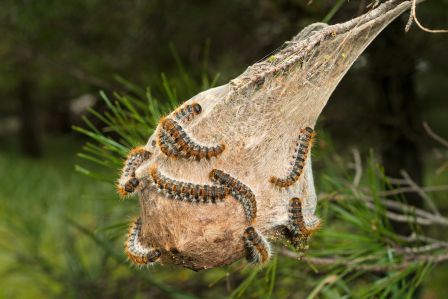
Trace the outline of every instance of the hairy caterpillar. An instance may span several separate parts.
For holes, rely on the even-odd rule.
[[[175,159],[178,157],[181,157],[181,153],[174,147],[174,140],[165,130],[161,130],[159,134],[159,146],[161,150],[166,156],[171,157]]]
[[[313,139],[315,134],[312,128],[306,127],[301,130],[295,153],[293,157],[292,168],[286,178],[279,178],[274,176],[270,178],[270,182],[275,185],[281,187],[288,187],[294,184],[300,177],[303,171],[304,165],[312,145]]]
[[[193,103],[180,108],[174,112],[174,118],[178,121],[189,121],[202,112],[202,108],[200,104],[196,103]]]
[[[124,197],[133,193],[134,193],[140,182],[135,176],[135,171],[143,162],[147,160],[151,157],[151,153],[142,146],[138,146],[140,147],[133,148],[129,153],[127,158],[124,163],[124,167],[123,167],[121,176],[119,181],[117,184],[117,191],[120,196]],[[123,178],[127,180],[122,185],[120,182]]]
[[[190,202],[201,202],[201,201],[205,203],[209,202],[214,203],[218,200],[222,200],[229,194],[229,190],[221,186],[205,185],[195,184],[184,182],[178,181],[167,177],[163,175],[158,171],[156,166],[152,166],[150,169],[150,174],[157,188],[168,196],[180,200],[184,200]]]
[[[210,173],[210,178],[212,181],[224,186],[229,189],[232,195],[242,204],[245,214],[247,220],[250,224],[255,220],[257,211],[257,205],[256,201],[255,196],[251,189],[247,186],[235,178],[226,173],[222,171],[217,169],[213,169]]]
[[[224,143],[216,146],[203,146],[191,140],[191,139],[181,126],[174,120],[165,117],[161,122],[161,128],[158,139],[160,148],[163,153],[169,157],[179,158],[193,158],[199,161],[204,158],[209,159],[217,156],[223,152],[225,148]],[[170,135],[170,139],[166,137]]]
[[[248,227],[245,231],[243,236],[246,253],[246,258],[249,263],[256,264],[264,264],[269,261],[271,255],[271,251],[270,246],[266,239],[260,234],[252,227]]]
[[[313,222],[311,226],[307,225],[304,219],[302,207],[302,199],[295,197],[290,199],[289,207],[290,219],[290,231],[289,236],[293,245],[297,250],[302,251],[307,250],[309,237],[320,227],[320,220],[316,217]]]
[[[142,222],[139,216],[131,225],[129,229],[127,241],[125,243],[125,250],[126,254],[132,262],[138,265],[147,265],[153,263],[161,256],[161,252],[156,249],[151,249],[143,246],[139,240],[139,236],[141,231]]]

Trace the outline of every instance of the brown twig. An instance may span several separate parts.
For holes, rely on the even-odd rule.
[[[439,29],[433,30],[435,29],[430,29],[422,25],[418,19],[416,13],[416,6],[417,0],[412,0],[411,11],[409,19],[406,25],[405,30],[406,32],[409,31],[413,21],[418,25],[418,27],[424,31],[431,33],[448,33],[448,30],[446,29]]]
[[[422,125],[425,130],[430,137],[436,141],[443,145],[443,146],[448,148],[448,140],[445,139],[433,132],[433,131],[429,125],[428,126],[427,122],[423,122]]]
[[[411,215],[401,214],[394,212],[390,211],[386,211],[385,214],[386,217],[397,222],[410,223],[414,223],[425,226],[434,225],[448,226],[448,219],[447,219],[443,217],[433,217],[429,218],[423,217],[416,215]],[[367,207],[371,209],[375,209],[377,207],[370,201],[366,201],[365,203]]]
[[[388,208],[392,208],[400,211],[407,214],[400,214],[390,211],[386,211],[386,217],[392,220],[399,222],[416,223],[422,225],[435,225],[448,226],[448,218],[441,215],[436,215],[411,205],[396,201],[385,198],[381,198],[381,203],[385,205]],[[361,194],[360,197],[365,200],[366,206],[372,209],[377,208],[373,203],[373,197]]]
[[[413,253],[406,252],[402,261],[397,263],[385,264],[356,264],[371,259],[358,260],[360,259],[352,259],[341,257],[303,257],[298,253],[297,253],[284,248],[280,250],[280,254],[287,257],[297,259],[301,259],[312,264],[320,266],[346,266],[355,271],[364,271],[369,272],[382,273],[394,270],[403,270],[414,264],[421,263],[429,263],[440,264],[448,261],[448,251],[437,255],[429,254],[424,254],[416,255]]]
[[[409,186],[414,189],[427,204],[434,214],[440,216],[440,213],[432,199],[428,196],[424,190],[416,183],[414,182],[410,176],[405,170],[401,170],[400,172],[403,177],[408,183]]]
[[[412,233],[411,235],[407,236],[397,235],[398,239],[402,240],[402,241],[415,243],[416,242],[422,242],[430,244],[439,244],[443,247],[444,247],[448,248],[448,242],[440,240],[425,236],[416,234],[417,233]]]
[[[448,226],[448,218],[445,217],[439,214],[432,213],[408,204],[384,197],[390,195],[397,195],[406,192],[416,192],[415,188],[409,187],[407,188],[399,188],[383,192],[379,192],[377,195],[384,206],[389,209],[385,214],[389,219],[399,222],[414,223],[427,226],[434,225]],[[364,194],[352,185],[349,186],[354,194],[353,198],[358,198],[364,200],[367,207],[371,209],[376,209],[373,196]],[[334,193],[330,194],[323,194],[319,195],[319,199],[332,201],[347,200],[349,198],[339,193]],[[418,187],[425,191],[438,191],[447,190],[448,186],[435,186],[431,187]],[[397,213],[393,211],[389,211],[392,209],[402,213]]]
[[[381,202],[385,207],[399,211],[408,215],[399,214],[392,212],[385,216],[392,217],[389,219],[395,220],[400,222],[407,221],[407,222],[417,220],[417,223],[424,225],[429,225],[436,224],[444,226],[448,226],[448,218],[441,215],[436,215],[419,208],[398,201],[380,197]],[[336,201],[349,199],[341,194],[335,193],[330,194],[320,194],[319,197],[322,200]],[[374,198],[372,196],[366,195],[355,190],[356,197],[360,198],[366,201],[367,206],[372,209],[377,207],[373,203]],[[393,193],[396,194],[401,194],[399,193]]]
[[[392,195],[396,195],[404,193],[410,193],[415,192],[414,188],[410,187],[404,187],[402,188],[398,188],[386,191],[379,192],[378,195],[383,197]],[[425,192],[434,192],[447,191],[448,189],[448,185],[441,185],[439,186],[419,187]]]

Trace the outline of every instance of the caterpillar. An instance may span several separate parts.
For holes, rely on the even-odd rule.
[[[292,168],[288,175],[284,178],[280,178],[273,176],[270,178],[270,182],[276,186],[285,188],[290,186],[294,184],[300,177],[303,171],[304,166],[312,145],[315,134],[312,128],[306,127],[301,130],[299,138],[297,143],[297,147],[295,153],[293,157]]]
[[[179,200],[182,200],[190,202],[216,203],[217,200],[222,200],[229,194],[229,190],[221,186],[207,185],[201,185],[178,181],[167,177],[163,175],[158,171],[156,166],[150,167],[150,175],[159,191],[163,192],[165,194],[169,197]]]
[[[200,104],[196,103],[193,103],[180,108],[174,112],[173,117],[178,121],[189,121],[202,112],[202,108]]]
[[[220,155],[225,150],[225,145],[221,144],[214,146],[203,146],[193,141],[179,124],[177,121],[165,117],[161,122],[161,129],[159,132],[159,139],[158,137],[159,146],[162,152],[169,157],[178,158],[176,157],[185,158],[193,158],[199,161],[200,160],[206,158],[207,160],[213,157]]]
[[[226,173],[222,171],[217,169],[213,169],[209,175],[212,181],[224,186],[229,189],[231,194],[242,204],[245,214],[247,220],[250,224],[255,220],[257,212],[257,205],[256,201],[255,196],[251,189],[247,186],[235,178]]]
[[[249,263],[256,264],[264,264],[268,262],[271,256],[271,249],[269,244],[267,240],[252,227],[248,227],[245,231],[243,236],[246,253],[246,258]]]
[[[181,153],[175,148],[174,147],[174,140],[165,130],[161,130],[159,134],[159,146],[162,152],[167,156],[176,159],[176,158],[181,156]]]
[[[135,191],[141,181],[135,177],[135,171],[144,161],[148,160],[151,156],[151,152],[147,151],[143,146],[139,146],[132,149],[129,153],[127,158],[124,163],[121,176],[117,185],[117,193],[122,197],[130,195]],[[123,179],[127,179],[124,184],[120,183]]]
[[[297,250],[301,251],[305,251],[308,247],[307,243],[310,237],[315,231],[319,229],[320,225],[320,220],[316,217],[312,220],[312,225],[307,225],[304,218],[303,214],[302,203],[302,199],[295,197],[290,199],[289,208],[290,218],[290,222],[289,226],[290,230],[289,236],[293,245]]]
[[[142,221],[139,216],[131,225],[129,229],[127,241],[125,243],[125,252],[129,259],[134,263],[138,265],[146,265],[154,263],[161,255],[161,252],[157,249],[152,249],[148,248],[141,244],[139,240],[139,236],[141,232]]]

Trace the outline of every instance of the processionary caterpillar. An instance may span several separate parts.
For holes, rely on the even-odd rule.
[[[135,171],[144,161],[148,160],[151,156],[151,152],[147,151],[143,146],[139,146],[132,149],[129,153],[127,158],[124,163],[121,176],[119,183],[124,177],[126,180],[124,184],[117,183],[117,191],[120,196],[124,197],[131,194],[135,191],[138,186],[140,182],[135,176]]]
[[[320,226],[320,222],[316,216],[313,226],[307,226],[304,218],[302,206],[302,199],[295,197],[290,199],[289,207],[290,219],[290,236],[291,242],[295,248],[301,251],[306,250],[308,246],[307,243],[310,237]]]
[[[217,200],[222,200],[229,194],[229,190],[222,186],[206,185],[194,184],[186,182],[176,181],[178,180],[171,179],[163,175],[158,171],[156,166],[152,166],[150,169],[150,174],[158,190],[162,192],[168,196],[178,200],[182,200],[190,202],[216,203]]]
[[[151,249],[146,247],[142,245],[139,239],[141,231],[142,222],[139,216],[131,225],[129,229],[127,241],[125,243],[125,251],[130,260],[134,263],[138,265],[147,265],[153,263],[161,256],[161,252],[156,249]]]
[[[249,263],[256,264],[263,264],[269,261],[271,255],[271,251],[270,246],[266,239],[260,234],[252,227],[248,227],[245,231],[243,236],[246,253],[246,258]]]
[[[176,110],[173,115],[176,120],[179,121],[189,121],[193,119],[194,117],[202,112],[202,108],[200,104],[196,103],[192,103],[194,104],[189,104]]]
[[[199,161],[204,158],[209,159],[217,156],[223,152],[225,148],[224,144],[213,146],[203,146],[193,141],[179,124],[177,121],[165,117],[161,122],[161,129],[159,133],[159,139],[158,137],[159,146],[162,152],[169,157],[176,158],[193,158]]]
[[[288,175],[284,178],[279,178],[274,176],[270,178],[270,182],[275,185],[281,187],[288,187],[292,185],[297,181],[298,181],[303,171],[304,166],[313,142],[313,139],[315,134],[312,128],[306,127],[301,130],[295,153],[293,157],[292,168]]]
[[[210,178],[212,181],[224,186],[229,189],[232,195],[242,204],[245,214],[247,220],[250,224],[255,220],[257,211],[257,205],[255,195],[250,188],[241,182],[237,179],[222,171],[217,169],[213,169],[210,173]]]

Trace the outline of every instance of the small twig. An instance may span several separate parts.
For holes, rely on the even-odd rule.
[[[414,214],[420,217],[429,219],[434,218],[434,215],[424,210],[408,204],[399,201],[387,199],[388,198],[381,198],[381,202],[388,208],[394,209],[404,213],[410,214]],[[374,199],[366,197],[363,199],[366,199],[371,201]],[[442,217],[444,216],[438,216],[435,218],[440,217],[444,218]]]
[[[435,224],[443,226],[448,226],[448,218],[441,215],[437,215],[411,205],[401,202],[382,197],[380,196],[381,203],[387,208],[394,209],[403,213],[407,213],[407,215],[400,214],[390,211],[385,212],[387,218],[400,222],[414,222],[423,225],[433,225]],[[376,207],[373,203],[374,197],[360,193],[354,188],[352,188],[356,198],[360,198],[365,200],[366,206],[371,209],[375,209]],[[335,193],[330,194],[322,194],[318,196],[322,200],[336,201],[349,199],[341,194]],[[407,192],[415,192],[415,190],[408,190],[404,188],[399,188]],[[395,192],[399,189],[394,189],[394,194],[399,194],[403,192]],[[441,186],[434,186],[433,189]],[[443,186],[443,190],[448,186]],[[426,192],[428,187],[427,188],[423,188]],[[389,193],[385,195],[391,195]]]
[[[399,248],[395,251],[400,252],[402,252],[412,254],[419,254],[427,252],[429,252],[442,248],[447,248],[441,244],[433,243],[435,244],[430,244],[422,246],[414,247],[407,247]]]
[[[407,236],[397,235],[396,237],[401,240],[407,242],[412,243],[419,242],[423,242],[429,244],[437,244],[441,246],[441,247],[445,247],[448,248],[448,242],[440,240],[425,236],[416,234],[417,233],[412,233],[411,235]]]
[[[433,132],[429,125],[428,126],[427,122],[423,122],[422,125],[425,130],[430,137],[444,146],[448,148],[448,140],[445,139]]]
[[[405,187],[401,188],[398,188],[386,191],[379,192],[378,195],[384,197],[392,195],[396,195],[404,193],[415,192],[414,188],[410,187]],[[448,185],[439,185],[441,186],[437,186],[421,187],[421,189],[425,192],[434,192],[447,191],[448,189]]]
[[[318,296],[324,287],[334,284],[339,278],[339,276],[334,274],[331,274],[321,281],[312,291],[307,297],[307,299],[311,299],[318,298]]]
[[[354,160],[355,170],[355,174],[353,182],[354,187],[358,187],[362,176],[362,163],[360,153],[358,149],[357,148],[353,148],[352,151]]]
[[[387,176],[382,172],[381,171],[378,167],[374,167],[373,170],[378,177],[382,178],[388,183],[395,185],[407,185],[408,183],[407,181],[401,178],[395,178]]]
[[[426,194],[418,184],[414,182],[410,176],[405,170],[401,170],[400,172],[403,177],[408,183],[409,186],[415,189],[415,190],[421,197],[421,198],[425,200],[428,206],[432,211],[435,215],[440,216],[440,213],[432,199]]]
[[[427,28],[422,25],[419,21],[416,14],[416,4],[417,0],[412,0],[411,10],[410,17],[406,25],[405,29],[406,33],[410,28],[412,24],[412,21],[416,21],[415,22],[418,26],[418,27],[424,31],[431,33],[448,33],[448,30],[444,29],[440,29],[436,30]]]
[[[403,261],[398,263],[383,265],[385,264],[369,264],[353,265],[360,262],[355,259],[352,259],[340,257],[333,258],[325,257],[302,257],[301,255],[295,252],[283,248],[279,251],[282,255],[287,257],[306,261],[319,266],[346,266],[355,271],[365,271],[369,272],[382,273],[394,270],[402,270],[408,268],[410,265],[421,262],[439,264],[448,261],[448,251],[437,255],[431,254],[419,254],[417,255],[412,252],[405,253]]]
[[[422,222],[428,222],[425,220],[430,219],[442,225],[448,225],[448,218],[441,215],[435,215],[422,209],[416,207],[399,201],[387,199],[384,196],[400,194],[406,192],[416,192],[411,188],[398,188],[385,192],[381,192],[377,195],[380,196],[381,203],[385,205],[387,208],[391,208],[399,211],[404,213],[413,214],[417,216],[426,219]],[[319,196],[320,200],[327,200],[332,201],[347,200],[348,198],[337,192],[334,192],[330,194],[320,194]],[[421,188],[425,191],[441,191],[448,190],[448,186],[434,186],[432,187]],[[356,191],[356,196],[371,203],[373,202],[373,197]],[[371,208],[375,206],[371,205],[368,207]]]
[[[444,226],[448,226],[448,219],[434,219],[422,217],[420,217],[416,215],[407,215],[396,213],[397,212],[386,211],[385,216],[391,220],[398,222],[407,223],[415,223],[421,225],[427,226],[436,224]],[[372,210],[376,208],[376,207],[372,202],[368,201],[364,202],[368,208],[372,209]]]
[[[408,32],[410,29],[413,23],[413,15],[411,11],[409,17],[409,18],[406,24],[405,28],[405,32]]]
[[[389,177],[385,177],[386,181],[391,184],[396,185],[407,185],[407,184],[406,180],[402,179],[395,178]]]
[[[386,211],[386,215],[389,219],[394,220],[398,222],[415,223],[426,226],[435,224],[444,226],[448,226],[448,219],[440,215],[435,215],[410,205],[386,199],[382,199],[381,201],[386,207],[391,208],[389,207],[400,209],[403,213],[416,214],[414,215],[406,215],[400,214],[390,211]],[[375,209],[376,207],[372,202],[373,198],[366,196],[362,196],[365,201],[367,207],[371,209]]]

